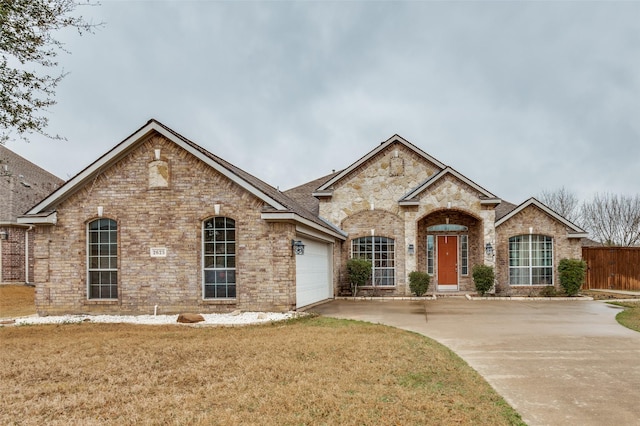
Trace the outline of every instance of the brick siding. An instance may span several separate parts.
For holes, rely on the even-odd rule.
[[[509,286],[509,238],[520,235],[526,235],[530,233],[529,228],[532,228],[532,234],[549,236],[553,238],[553,284],[558,290],[561,288],[558,279],[557,268],[560,260],[564,258],[581,259],[581,242],[579,238],[571,239],[567,238],[567,230],[564,224],[552,218],[536,206],[531,205],[520,212],[506,222],[496,228],[496,269],[497,293],[504,295],[514,295],[537,296],[546,286],[542,285],[530,286],[526,285],[520,286]]]
[[[289,243],[295,235],[295,225],[287,223],[268,223],[261,219],[262,201],[176,145],[159,136],[155,136],[137,145],[135,149],[57,206],[58,225],[38,228],[35,276],[37,282],[36,305],[39,314],[88,313],[116,313],[151,314],[156,306],[161,314],[189,311],[204,312],[247,310],[286,311],[295,308],[295,264]],[[236,220],[236,268],[237,298],[233,300],[202,300],[202,221],[214,215],[214,204],[221,204],[220,215]],[[88,222],[97,218],[97,206],[103,206],[103,217],[115,220],[118,225],[118,252],[119,276],[118,301],[88,300],[86,276],[86,227]],[[149,164],[154,161],[154,149],[161,149],[161,160],[168,164],[168,186],[162,187],[149,180]],[[150,247],[167,247],[167,257],[150,258]]]

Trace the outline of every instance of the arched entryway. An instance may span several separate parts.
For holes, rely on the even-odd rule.
[[[472,265],[483,262],[483,229],[482,220],[466,212],[453,209],[445,209],[433,212],[418,220],[417,269],[429,273],[432,278],[431,288],[438,292],[455,291],[472,291],[474,287],[471,275]]]

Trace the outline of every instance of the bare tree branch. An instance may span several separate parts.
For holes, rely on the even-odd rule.
[[[48,119],[43,113],[47,108],[55,104],[55,89],[67,73],[54,70],[58,67],[57,56],[59,52],[66,52],[63,43],[52,36],[56,31],[69,27],[76,28],[80,34],[90,32],[100,24],[89,24],[80,16],[72,16],[76,9],[81,4],[73,0],[0,0],[0,143],[6,142],[14,132],[24,140],[27,134],[38,133],[54,139],[63,139],[58,135],[50,135],[45,130],[48,124]],[[97,5],[88,2],[81,5]]]
[[[596,194],[591,202],[586,202],[582,205],[581,214],[584,226],[590,233],[594,239],[608,246],[631,246],[640,245],[640,194],[633,197],[627,197],[606,193],[604,194]]]
[[[577,224],[580,218],[579,200],[575,194],[564,187],[554,190],[544,190],[539,196],[539,200],[560,215],[572,222]]]

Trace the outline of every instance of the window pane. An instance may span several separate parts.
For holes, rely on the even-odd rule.
[[[88,298],[106,298],[108,299],[117,297],[117,223],[110,219],[99,219],[88,223],[88,238],[87,242],[88,270]]]
[[[511,285],[553,285],[553,241],[551,237],[540,235],[520,235],[522,236],[511,237],[509,241],[509,281]]]
[[[460,236],[461,254],[461,274],[464,275],[468,275],[468,236],[466,235],[462,235]]]
[[[363,237],[352,240],[351,245],[351,252],[352,258],[357,258],[372,261],[372,268],[371,285],[378,286],[391,286],[395,285],[395,278],[394,259],[395,245],[394,240],[386,237],[381,237],[375,236],[373,237]]]
[[[234,285],[232,292],[230,284],[235,284],[235,265],[236,261],[235,256],[235,239],[236,233],[234,220],[226,217],[217,217],[203,221],[203,252],[206,254],[203,257],[203,278],[204,282],[203,295],[204,298],[234,298],[236,293]]]
[[[428,235],[427,238],[427,273],[433,275],[434,273],[434,235]]]

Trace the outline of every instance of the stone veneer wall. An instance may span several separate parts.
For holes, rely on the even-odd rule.
[[[427,272],[427,243],[426,245],[427,234],[432,234],[436,236],[443,235],[468,235],[468,275],[459,274],[459,291],[474,291],[475,287],[471,275],[473,264],[484,264],[483,229],[483,225],[482,221],[466,213],[453,209],[445,209],[436,211],[422,219],[419,223],[418,230],[418,243],[417,247],[418,270]],[[449,223],[461,225],[468,227],[468,232],[427,232],[427,227],[445,223],[448,217]],[[434,261],[434,275],[430,287],[430,291],[434,290],[437,283],[437,261]]]
[[[376,210],[385,210],[397,215],[401,215],[402,209],[398,204],[398,200],[410,189],[415,187],[440,170],[434,165],[426,161],[414,152],[407,149],[402,145],[397,143],[391,145],[386,149],[370,159],[349,175],[344,178],[333,188],[334,192],[330,200],[320,199],[320,216],[335,224],[340,224],[346,218],[358,212],[371,209],[371,202]],[[402,166],[391,166],[394,159],[398,162],[402,161]],[[395,151],[398,151],[398,158],[395,157]]]
[[[348,233],[349,239],[343,244],[342,257],[341,262],[345,265],[351,254],[351,243],[354,239],[371,236],[371,229],[375,230],[375,236],[393,238],[395,246],[395,274],[396,283],[395,287],[378,287],[377,290],[385,295],[403,295],[408,294],[407,275],[405,268],[404,232],[404,223],[402,219],[395,214],[382,210],[371,210],[360,212],[345,219],[341,225],[341,229]],[[373,292],[373,288],[364,287],[360,293],[362,296]]]
[[[567,229],[565,225],[551,217],[536,206],[529,206],[504,223],[496,228],[496,292],[501,295],[517,295],[534,296],[539,294],[541,290],[548,286],[509,286],[509,237],[528,234],[531,226],[533,234],[549,236],[553,237],[553,268],[554,272],[553,281],[557,290],[561,289],[559,282],[557,270],[559,261],[564,258],[582,259],[581,242],[579,238],[567,239]]]
[[[37,234],[35,275],[36,285],[36,306],[39,314],[87,313],[116,313],[151,314],[157,304],[159,314],[187,311],[206,312],[245,310],[286,311],[295,308],[295,269],[290,244],[295,235],[295,226],[287,223],[268,223],[259,218],[263,202],[182,149],[161,137],[154,136],[143,143],[58,206],[58,222],[56,226],[38,227]],[[221,204],[220,215],[236,220],[236,248],[237,300],[202,300],[202,254],[201,231],[202,221],[214,215],[214,204]],[[97,218],[97,206],[104,208],[103,217],[116,220],[118,224],[119,285],[117,301],[88,300],[86,284],[86,227],[88,222]],[[149,177],[150,163],[154,161],[154,149],[161,149],[161,160],[168,164],[168,185],[163,187]],[[150,247],[167,247],[167,256],[159,258],[150,257]]]
[[[469,232],[470,253],[470,269],[475,262],[493,265],[493,258],[483,257],[485,242],[495,241],[495,212],[493,206],[481,205],[478,191],[449,174],[425,190],[419,197],[419,206],[399,206],[398,199],[441,170],[401,144],[393,144],[364,163],[357,169],[337,183],[330,198],[320,198],[320,216],[339,226],[349,234],[349,240],[342,244],[341,267],[336,267],[339,277],[336,294],[349,286],[346,282],[346,262],[350,255],[351,239],[371,235],[370,230],[375,229],[376,235],[394,238],[396,246],[396,271],[397,289],[383,289],[384,294],[403,295],[411,294],[407,284],[409,271],[426,270],[426,228],[423,219],[433,213],[445,209],[452,214],[459,214],[475,221]],[[473,285],[470,275],[460,278],[460,290],[472,290]],[[406,250],[409,244],[414,244],[415,254],[410,256]]]

